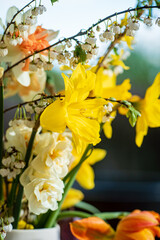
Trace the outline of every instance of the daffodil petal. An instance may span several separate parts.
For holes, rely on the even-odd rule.
[[[74,189],[71,188],[68,193],[65,199],[61,208],[62,210],[72,207],[77,203],[83,199],[84,197],[84,195],[80,190]]]
[[[93,152],[91,154],[86,160],[86,162],[92,165],[96,163],[97,162],[98,162],[104,159],[107,153],[107,151],[103,149],[95,148],[94,148]]]
[[[43,128],[54,132],[64,132],[65,128],[66,128],[66,124],[65,117],[66,113],[64,105],[64,102],[58,99],[59,100],[57,100],[51,104],[45,109],[41,115],[40,119],[40,123]]]
[[[95,185],[94,182],[94,171],[93,169],[88,163],[84,162],[81,166],[80,170],[78,171],[78,175],[77,173],[76,179],[81,186],[86,189],[93,189]]]
[[[146,122],[145,114],[142,113],[141,117],[138,117],[136,127],[136,136],[135,141],[137,146],[140,147],[142,144],[144,136],[147,135],[148,129],[147,120]]]
[[[152,85],[147,89],[145,97],[145,100],[150,103],[157,99],[158,99],[158,98],[160,94],[160,73],[158,73]]]

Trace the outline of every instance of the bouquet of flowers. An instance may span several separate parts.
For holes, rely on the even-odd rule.
[[[130,80],[126,79],[119,85],[117,85],[117,75],[130,68],[123,63],[127,56],[126,48],[132,49],[135,33],[140,29],[140,22],[150,27],[155,24],[160,28],[160,18],[155,18],[153,10],[160,8],[160,0],[153,0],[137,1],[136,8],[131,8],[118,12],[99,20],[86,30],[81,30],[76,34],[70,37],[52,41],[58,37],[58,31],[49,30],[37,25],[37,17],[47,11],[41,0],[38,4],[36,0],[32,0],[21,9],[12,6],[8,11],[6,21],[6,26],[0,21],[3,31],[0,42],[0,169],[0,239],[4,239],[7,232],[16,229],[50,228],[56,225],[58,220],[70,217],[78,217],[82,219],[70,223],[71,232],[77,239],[110,239],[119,240],[142,239],[146,240],[152,239],[156,236],[160,237],[160,217],[158,213],[153,212],[136,210],[132,213],[124,212],[101,213],[98,209],[82,201],[84,197],[83,193],[79,190],[71,188],[76,180],[85,189],[94,189],[94,172],[91,166],[104,158],[106,154],[106,149],[93,148],[101,141],[100,134],[103,130],[107,138],[112,138],[112,122],[115,118],[117,111],[128,118],[131,126],[136,128],[136,137],[135,141],[138,147],[142,146],[143,138],[147,135],[148,127],[160,127],[160,73],[158,73],[153,83],[147,90],[143,99],[136,95],[132,95],[130,91],[131,87]],[[57,81],[53,85],[52,73],[54,69],[54,64],[59,64],[64,82],[64,88],[56,91]],[[17,105],[13,105],[6,109],[3,108],[4,98],[19,94],[22,101]],[[9,120],[9,126],[4,134],[3,114],[15,108],[14,118]],[[115,231],[106,221],[113,218],[121,219]],[[103,43],[107,51],[102,56],[98,56],[98,47]],[[65,210],[77,206],[81,211]],[[53,7],[57,0],[51,0]],[[91,65],[93,57],[95,64]]]

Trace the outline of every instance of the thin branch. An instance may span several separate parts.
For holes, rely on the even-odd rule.
[[[65,38],[45,48],[38,51],[35,51],[34,53],[27,56],[11,66],[6,69],[4,73],[8,72],[10,70],[14,67],[23,62],[34,55],[50,49],[51,48],[66,41],[67,40],[75,40],[77,37],[85,35],[91,30],[92,30],[92,28],[105,21],[106,21],[106,20],[119,15],[129,12],[137,11],[139,10],[153,8],[160,8],[160,6],[147,6],[146,4],[146,6],[135,8],[128,9],[120,12],[117,12],[100,20],[96,23],[94,24],[86,30],[84,31],[80,31],[76,34],[68,38]]]
[[[32,103],[35,103],[41,100],[55,98],[64,98],[65,96],[66,95],[56,94],[54,95],[44,96],[35,100],[28,101],[21,103],[18,104],[4,110],[3,113],[5,113],[9,111],[19,107],[19,108],[23,106],[24,105]],[[127,105],[126,101],[121,100],[117,100],[113,98],[102,98],[107,101],[119,103],[121,105],[125,105],[123,106],[128,107],[128,103]],[[87,99],[94,99],[98,97],[94,96],[92,97],[87,97]]]
[[[11,25],[12,23],[13,25],[13,22],[17,15],[21,12],[33,2],[36,0],[33,0],[30,2],[21,9],[18,11],[17,12],[12,18],[10,22],[10,24],[9,22],[2,36],[1,42],[2,41],[4,40],[4,36],[6,35],[8,29]]]

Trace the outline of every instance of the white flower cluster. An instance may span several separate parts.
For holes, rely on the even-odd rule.
[[[0,238],[1,240],[5,239],[7,232],[8,232],[12,231],[12,227],[13,229],[12,224],[12,223],[14,220],[14,218],[12,217],[4,217],[6,218],[1,218],[0,221]]]
[[[110,120],[111,117],[110,114],[111,113],[113,108],[113,104],[109,102],[106,106],[105,104],[103,110],[104,115],[102,119],[102,123],[104,123]]]
[[[55,210],[58,208],[58,203],[56,202],[61,200],[64,186],[62,179],[68,172],[69,166],[73,160],[72,151],[71,133],[67,132],[62,134],[45,132],[45,133],[39,134],[39,140],[35,146],[34,153],[37,156],[30,162],[30,166],[25,170],[20,179],[21,183],[24,187],[24,192],[27,199],[29,203],[29,207],[30,211],[38,215],[39,214],[44,213],[48,211],[48,209]],[[38,150],[41,149],[41,152]]]
[[[26,111],[30,114],[36,113],[39,114],[46,108],[49,103],[50,102],[44,99],[43,99],[39,101],[26,104],[25,107]]]
[[[0,175],[3,177],[7,177],[8,179],[15,178],[16,178],[16,176],[20,174],[22,169],[24,168],[25,164],[23,160],[22,161],[21,156],[20,152],[19,152],[15,149],[14,148],[11,152],[7,152],[8,156],[2,159],[2,162],[3,166],[0,170]]]

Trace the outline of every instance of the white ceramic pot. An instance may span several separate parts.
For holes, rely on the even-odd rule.
[[[10,231],[12,232],[8,232],[6,237],[5,240],[47,240],[60,240],[60,229],[59,225],[55,225],[57,226],[53,228],[40,229],[26,230],[15,230],[17,229]]]

